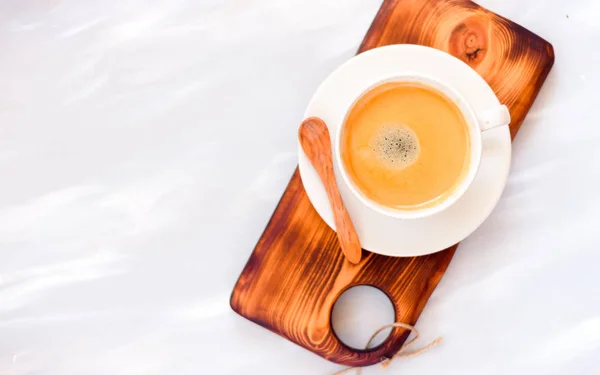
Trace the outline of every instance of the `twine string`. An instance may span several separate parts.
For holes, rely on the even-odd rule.
[[[375,337],[385,329],[399,327],[409,330],[414,333],[414,337],[403,345],[398,352],[391,357],[380,362],[382,368],[387,368],[394,359],[416,356],[436,346],[443,341],[440,336],[425,346],[409,352],[408,350],[416,341],[420,337],[419,333],[414,326],[404,323],[397,322],[385,325],[375,331],[366,344],[365,349],[369,349]],[[354,370],[356,375],[361,375],[361,367],[350,367],[336,372],[332,375],[339,375],[347,373]]]

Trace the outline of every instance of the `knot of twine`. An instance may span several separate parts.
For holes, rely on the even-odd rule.
[[[415,342],[420,337],[419,333],[414,326],[405,323],[395,322],[384,326],[380,328],[371,336],[364,349],[369,349],[372,342],[377,335],[384,330],[389,328],[398,327],[409,330],[416,335],[402,346],[398,352],[391,357],[380,362],[382,368],[387,368],[394,359],[416,356],[432,348],[442,342],[442,338],[438,337],[427,345],[418,349],[409,352],[407,351]],[[336,372],[332,375],[340,375],[348,372],[354,370],[356,371],[355,375],[360,375],[362,371],[360,367],[350,367]]]

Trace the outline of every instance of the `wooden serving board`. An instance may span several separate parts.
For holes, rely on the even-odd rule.
[[[434,254],[410,258],[385,257],[363,250],[363,258],[359,264],[353,266],[343,256],[335,234],[317,214],[306,196],[297,168],[274,213],[248,261],[232,293],[230,306],[240,315],[333,362],[351,366],[371,365],[391,356],[401,347],[410,332],[396,328],[383,344],[367,351],[349,348],[338,340],[331,327],[330,319],[333,304],[346,289],[358,285],[371,285],[385,292],[394,304],[397,321],[414,324],[431,294],[443,275],[458,245]],[[509,107],[512,119],[511,136],[516,134],[550,70],[554,61],[553,48],[549,43],[522,27],[467,0],[385,0],[358,52],[385,45],[405,43],[426,45],[445,51],[465,61],[488,82],[501,101]]]

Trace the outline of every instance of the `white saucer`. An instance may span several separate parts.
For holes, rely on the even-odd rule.
[[[471,186],[457,202],[446,210],[425,218],[415,219],[401,219],[389,217],[370,209],[352,194],[348,186],[344,183],[337,166],[335,171],[340,192],[355,226],[363,248],[376,253],[392,256],[419,256],[443,250],[461,241],[483,223],[499,200],[507,180],[511,161],[511,141],[508,125],[482,132],[482,156],[479,170]],[[308,106],[305,117],[316,116],[326,121],[332,138],[343,121],[349,107],[360,94],[373,82],[408,73],[418,73],[434,77],[452,87],[464,96],[477,115],[501,103],[484,80],[464,62],[448,54],[431,48],[414,45],[393,45],[370,50],[352,58],[337,69],[325,80],[317,90]],[[333,216],[325,190],[315,169],[299,146],[299,170],[307,195],[318,213],[329,226],[335,230]]]

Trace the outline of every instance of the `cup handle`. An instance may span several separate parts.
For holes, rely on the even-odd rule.
[[[486,131],[491,129],[509,124],[511,120],[510,113],[508,109],[505,105],[499,105],[499,106],[489,109],[480,116],[478,116],[478,121],[480,126],[481,132]]]

